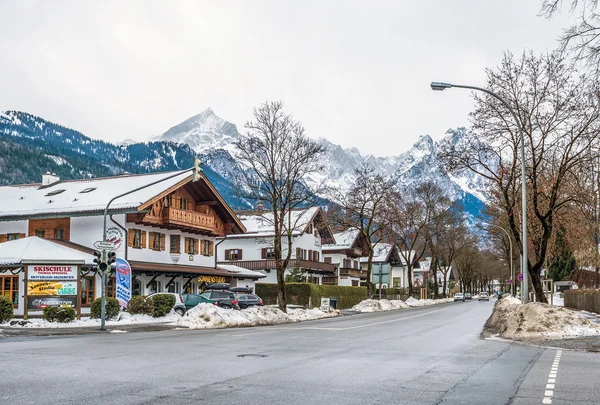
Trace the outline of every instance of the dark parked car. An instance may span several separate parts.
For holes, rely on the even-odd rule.
[[[465,293],[464,296],[465,300],[472,300],[472,297],[470,293]]]
[[[206,303],[216,305],[218,305],[218,301],[210,299],[200,294],[183,294],[183,299],[186,310],[188,310],[202,303]]]
[[[238,302],[236,297],[234,293],[228,290],[206,290],[200,294],[206,298],[213,300],[217,302],[219,307],[226,309],[239,309]]]
[[[251,294],[236,294],[236,299],[237,297],[239,308],[243,309],[255,306],[263,306],[263,300],[259,297],[257,295]]]

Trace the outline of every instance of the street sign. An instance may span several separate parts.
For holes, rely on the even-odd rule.
[[[115,248],[115,243],[110,241],[96,241],[93,245],[96,249],[101,250],[114,250]]]
[[[509,284],[513,284],[513,280],[511,279],[509,279]]]
[[[523,273],[519,273],[518,275],[518,279],[519,281],[523,281],[524,278]]]

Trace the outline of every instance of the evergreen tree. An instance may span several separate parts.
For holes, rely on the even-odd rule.
[[[570,277],[576,266],[576,260],[574,255],[567,243],[565,235],[566,231],[564,227],[561,227],[558,232],[555,244],[555,253],[548,270],[549,277],[556,281],[566,280]]]

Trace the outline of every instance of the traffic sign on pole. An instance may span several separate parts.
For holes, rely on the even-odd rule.
[[[110,241],[96,241],[93,245],[96,249],[101,250],[114,250],[115,248],[115,243]]]
[[[524,276],[523,273],[519,273],[518,275],[518,279],[519,281],[523,281],[524,280]]]

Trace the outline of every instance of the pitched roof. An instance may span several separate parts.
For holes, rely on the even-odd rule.
[[[247,232],[243,235],[229,235],[227,239],[238,237],[263,237],[274,236],[274,217],[272,212],[265,211],[261,214],[240,214],[239,218],[245,227]],[[320,207],[308,207],[310,208],[292,210],[290,214],[291,219],[288,221],[287,216],[285,223],[290,225],[294,236],[300,235],[304,231],[307,226],[320,211]]]
[[[394,247],[394,244],[384,243],[378,243],[374,249],[374,253],[372,261],[375,262],[387,262],[388,258]],[[361,263],[365,263],[368,262],[368,257],[361,257],[360,260]]]
[[[323,244],[323,250],[329,250],[350,249],[356,240],[359,234],[359,229],[352,228],[338,233],[334,233],[333,237],[336,243],[334,244]]]
[[[84,264],[89,265],[93,264],[94,256],[53,242],[51,241],[34,236],[21,239],[0,243],[0,265],[13,265],[36,262],[45,264],[62,263]]]
[[[9,221],[13,220],[59,216],[94,215],[100,215],[104,210],[108,202],[115,197],[134,189],[160,181],[156,184],[116,199],[110,205],[109,212],[136,212],[139,207],[157,197],[171,188],[184,185],[191,182],[192,176],[190,170],[137,175],[125,175],[102,178],[60,181],[47,186],[33,185],[0,186],[0,221]],[[220,202],[221,214],[229,218],[236,226],[238,231],[244,232],[243,226],[233,211],[222,198],[207,178],[202,174],[201,181],[209,191],[209,194]]]

